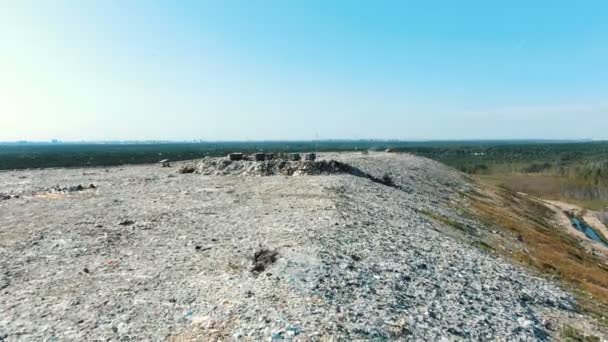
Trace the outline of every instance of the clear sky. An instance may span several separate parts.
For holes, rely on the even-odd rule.
[[[35,0],[7,0],[0,3],[0,140],[84,140],[145,139],[191,140],[231,140],[349,138],[426,139],[571,138],[608,139],[608,1],[513,0],[509,1],[327,1],[269,1]]]

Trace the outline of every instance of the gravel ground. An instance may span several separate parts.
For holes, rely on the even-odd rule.
[[[177,174],[177,167],[163,168],[153,165],[110,168],[36,170],[0,172],[0,306],[0,340],[230,340],[399,339],[426,340],[457,339],[544,340],[556,333],[547,318],[560,315],[572,316],[573,299],[554,285],[440,231],[437,223],[418,211],[424,207],[453,216],[452,202],[469,184],[459,173],[433,161],[403,154],[324,154],[320,157],[350,164],[376,178],[388,173],[396,184],[389,186],[350,174],[311,176],[208,176],[197,174]]]

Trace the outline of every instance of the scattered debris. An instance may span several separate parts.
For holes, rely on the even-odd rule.
[[[309,153],[305,154],[305,160],[309,161],[313,161],[316,160],[316,154],[314,153]]]
[[[90,186],[84,186],[80,184],[74,186],[62,187],[56,186],[51,188],[50,191],[53,192],[77,192],[89,189],[94,189],[98,188],[93,184],[88,185]]]
[[[288,160],[293,161],[297,161],[301,160],[301,155],[298,153],[289,153],[288,156]]]
[[[232,153],[228,155],[229,159],[229,160],[234,161],[242,160],[243,158],[243,154],[241,153]]]
[[[193,173],[196,171],[196,167],[192,165],[186,165],[179,168],[178,173],[182,174],[186,174]]]
[[[283,175],[293,176],[304,175],[327,175],[344,173],[348,173],[360,176],[364,173],[344,163],[333,160],[307,161],[290,161],[281,159],[267,160],[262,162],[246,161],[234,161],[223,158],[205,158],[198,164],[196,172],[205,175],[247,175],[252,176],[256,175],[260,176]]]
[[[258,274],[264,271],[268,266],[272,264],[276,261],[278,256],[278,252],[274,250],[270,250],[265,248],[259,249],[261,250],[256,251],[253,257],[253,266],[251,272],[255,274]]]

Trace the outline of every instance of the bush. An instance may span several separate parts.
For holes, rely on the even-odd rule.
[[[522,171],[525,173],[539,173],[551,168],[552,166],[551,164],[547,163],[540,164],[536,163],[531,163],[533,164],[526,166],[528,167],[524,167]]]

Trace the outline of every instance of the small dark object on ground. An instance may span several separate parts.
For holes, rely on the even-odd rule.
[[[119,223],[119,225],[126,226],[131,225],[135,223],[135,221],[127,219],[128,220],[124,220]]]
[[[305,154],[305,160],[309,161],[313,161],[316,160],[316,154],[314,153],[309,153]]]
[[[258,161],[264,161],[265,159],[265,154],[263,153],[255,153],[252,155],[253,159],[253,160]]]
[[[351,257],[352,260],[357,261],[359,261],[363,258],[355,254],[352,254]]]
[[[190,165],[185,165],[187,166],[183,166],[177,171],[181,174],[183,174],[194,173],[196,169],[194,166]]]
[[[385,173],[381,179],[381,183],[388,186],[393,186],[395,185],[393,180],[391,176],[387,173]]]
[[[161,164],[161,167],[170,167],[171,165],[168,159],[164,159],[158,162]]]
[[[196,245],[195,248],[196,251],[202,251],[200,252],[209,250],[213,247],[207,246],[209,247],[204,247],[200,245]]]
[[[289,153],[288,155],[288,159],[291,161],[297,161],[301,160],[301,155],[298,153]]]
[[[2,194],[1,196],[0,194],[0,199],[4,200],[8,200],[12,198],[11,197],[10,195],[6,195]]]
[[[250,272],[257,274],[263,272],[268,266],[272,264],[276,261],[278,256],[278,252],[274,250],[271,250],[263,248],[255,252],[253,259],[253,266]]]
[[[89,269],[85,267],[83,270],[84,273],[89,274],[90,272],[90,270]]]
[[[66,192],[75,192],[82,191],[88,189],[95,189],[96,187],[95,185],[91,184],[87,187],[84,186],[80,184],[79,184],[75,186],[64,187],[62,188],[58,186],[51,188],[51,191]]]

